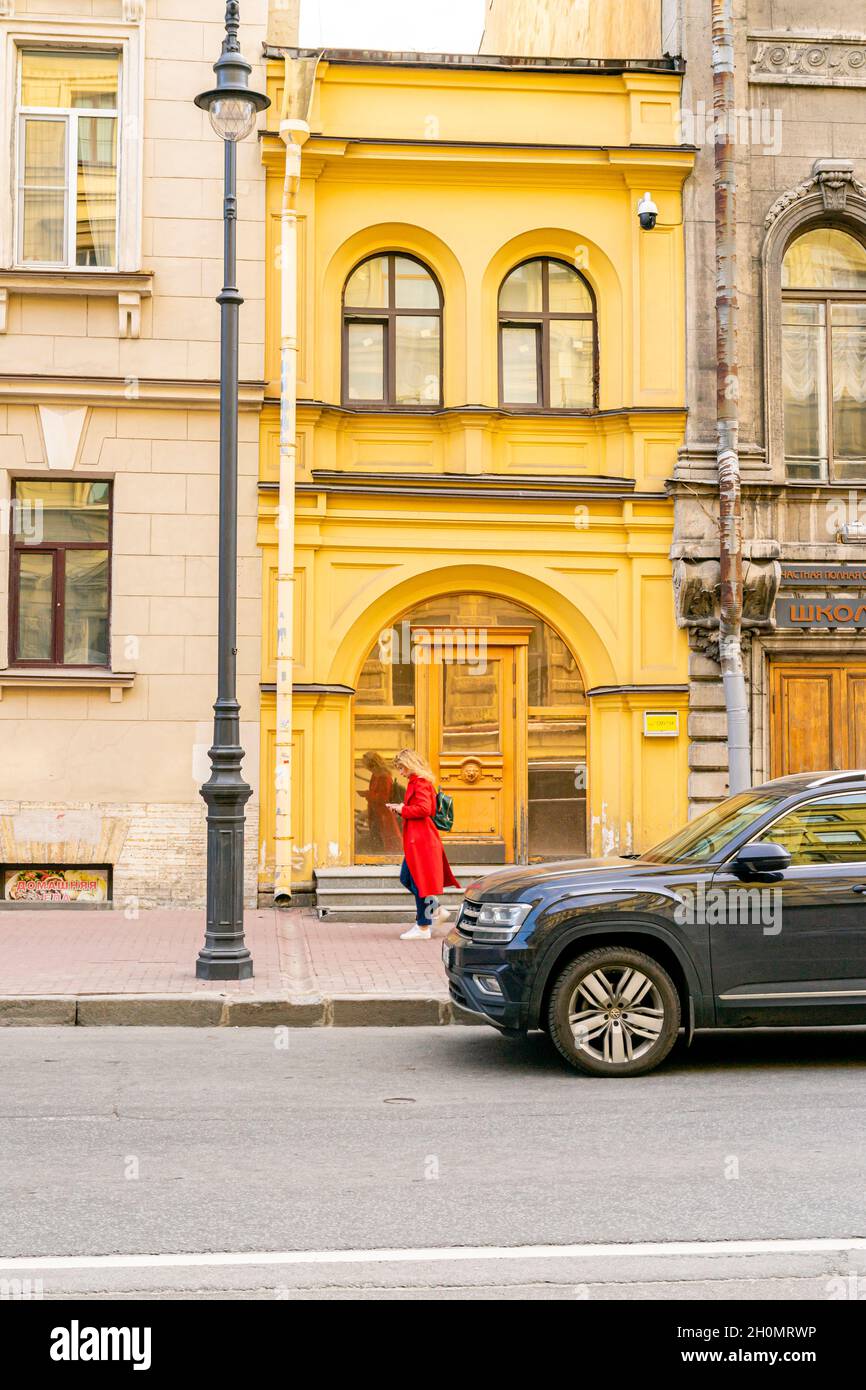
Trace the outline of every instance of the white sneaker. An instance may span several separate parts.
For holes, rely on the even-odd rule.
[[[432,915],[432,926],[438,926],[449,921],[451,916],[450,910],[443,906],[439,906]]]
[[[430,940],[432,935],[431,927],[423,927],[416,924],[400,935],[400,940]]]

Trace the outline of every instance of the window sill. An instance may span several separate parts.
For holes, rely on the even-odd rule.
[[[0,670],[0,700],[2,700],[4,688],[59,689],[94,690],[109,689],[111,702],[122,701],[124,690],[131,688],[135,680],[135,672],[123,673],[100,669],[48,668],[13,667]]]
[[[110,270],[73,269],[57,270],[31,268],[0,271],[0,333],[6,333],[9,295],[104,297],[116,298],[118,310],[118,337],[139,339],[141,327],[141,298],[152,296],[154,276],[152,272],[129,273]]]

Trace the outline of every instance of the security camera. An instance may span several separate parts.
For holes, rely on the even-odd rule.
[[[642,229],[646,231],[654,229],[656,225],[658,214],[658,209],[649,192],[646,192],[638,204],[638,215],[640,223]]]

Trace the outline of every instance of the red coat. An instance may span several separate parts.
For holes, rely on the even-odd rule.
[[[444,886],[460,887],[451,870],[440,837],[432,819],[436,808],[436,790],[431,782],[414,774],[409,779],[402,810],[403,850],[407,865],[421,897],[440,896]]]

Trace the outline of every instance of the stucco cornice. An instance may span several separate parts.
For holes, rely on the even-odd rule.
[[[212,410],[219,409],[219,381],[189,381],[168,379],[61,377],[26,375],[0,374],[0,401],[4,404],[69,404],[113,407],[150,408],[170,408]],[[260,411],[264,398],[265,382],[240,383],[239,404],[242,411]]]
[[[810,177],[785,192],[772,204],[765,217],[764,226],[768,231],[779,218],[791,208],[808,199],[820,198],[820,205],[816,204],[810,211],[832,212],[845,210],[850,196],[860,200],[866,200],[866,186],[855,178],[853,161],[838,159],[817,160]]]

